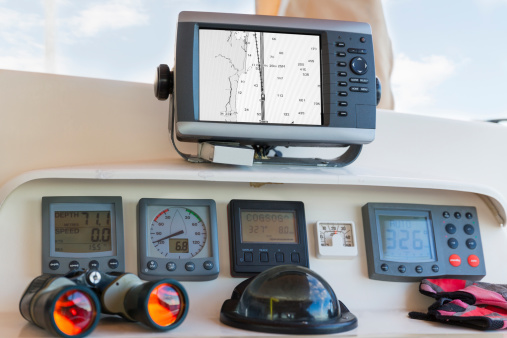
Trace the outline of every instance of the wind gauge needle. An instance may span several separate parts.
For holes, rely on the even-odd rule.
[[[159,242],[163,240],[168,239],[170,238],[184,233],[184,232],[185,231],[181,230],[168,236],[162,238],[158,240],[152,242]]]

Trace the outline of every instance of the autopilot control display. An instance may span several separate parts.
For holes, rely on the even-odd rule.
[[[380,259],[395,262],[433,262],[436,258],[436,253],[433,233],[429,211],[414,211],[409,215],[402,215],[399,211],[391,210],[389,211],[378,211],[376,215],[379,226],[381,243],[380,252]]]
[[[392,281],[418,281],[424,278],[445,277],[479,280],[486,275],[486,271],[476,207],[387,203],[367,203],[362,209],[369,278],[374,279]]]
[[[57,196],[57,197],[42,197],[42,273],[62,274],[82,268],[98,269],[104,271],[124,271],[123,218],[122,197],[88,196]]]
[[[206,29],[199,29],[199,120],[204,121],[266,123],[305,125],[321,125],[322,119],[320,35],[276,33],[271,32]]]

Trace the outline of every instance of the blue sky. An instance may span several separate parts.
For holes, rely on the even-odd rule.
[[[164,62],[172,66],[175,28],[178,13],[183,10],[254,13],[254,0],[166,0],[152,1],[130,0],[96,0],[82,1],[60,0],[31,1],[27,0],[0,0],[0,69],[9,69],[152,83],[157,65]],[[496,117],[507,117],[507,55],[507,0],[383,0],[384,9],[393,45],[395,64],[393,75],[393,90],[398,111],[457,118],[485,119]]]
[[[444,1],[432,0],[388,0],[383,2],[395,56],[395,67],[393,78],[397,109],[435,115],[454,117],[468,117],[476,119],[484,119],[496,116],[507,117],[507,102],[504,98],[507,92],[507,0],[448,0]]]

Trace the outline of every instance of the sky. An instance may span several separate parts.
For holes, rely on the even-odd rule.
[[[178,12],[185,10],[254,14],[254,0],[93,0],[83,1],[61,0],[0,0],[0,69],[7,69],[148,83],[153,83],[156,67],[162,63],[173,65],[175,34]],[[394,65],[392,84],[397,111],[462,119],[476,119],[507,118],[507,57],[507,0],[382,0],[388,28],[393,45]]]
[[[448,117],[477,119],[507,118],[507,102],[504,98],[507,92],[507,0],[388,0],[383,2],[389,31],[393,44],[395,63],[392,79],[396,105],[396,110]]]

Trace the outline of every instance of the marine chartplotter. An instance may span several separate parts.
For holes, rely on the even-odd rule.
[[[282,157],[265,159],[274,146],[351,147],[336,161],[308,160],[303,163],[336,166],[348,165],[358,156],[362,146],[375,140],[376,106],[380,98],[380,87],[375,71],[371,27],[365,23],[297,18],[198,12],[181,12],[178,20],[174,66],[172,72],[166,64],[158,67],[154,93],[158,99],[165,100],[171,95],[170,128],[173,140],[175,133],[179,141],[200,143],[200,159],[218,162],[217,156],[241,157],[243,150],[256,154],[256,161],[263,163],[288,162]],[[179,154],[188,159],[191,155]]]

